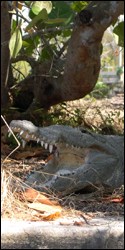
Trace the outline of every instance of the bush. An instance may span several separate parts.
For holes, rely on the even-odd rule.
[[[104,83],[100,81],[99,80],[96,84],[95,88],[94,89],[90,94],[90,96],[95,98],[100,99],[106,97],[108,95],[110,88],[109,86],[108,86]]]

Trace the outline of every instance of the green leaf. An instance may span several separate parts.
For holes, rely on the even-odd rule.
[[[46,9],[47,13],[49,14],[51,12],[52,8],[52,2],[50,1],[35,1],[32,6],[32,12],[36,15],[38,15],[41,10]]]
[[[53,58],[53,54],[51,50],[48,50],[48,48],[44,48],[43,47],[42,52],[39,59],[40,61],[51,60],[49,59]]]
[[[73,12],[71,8],[70,9],[70,4],[69,4],[65,1],[53,1],[52,4],[53,2],[53,7],[51,12],[48,16],[50,20],[56,20],[54,21],[50,21],[49,24],[58,26],[67,25],[72,21],[73,17]]]
[[[26,32],[36,25],[38,22],[42,20],[42,21],[47,19],[48,17],[46,9],[42,9],[37,16],[36,15],[25,29]]]
[[[74,14],[72,14],[69,16],[70,17],[66,19],[65,24],[65,25],[69,25],[72,21],[74,18]]]
[[[9,45],[10,53],[10,57],[16,58],[17,55],[22,47],[22,36],[19,28],[17,27],[13,34],[12,35],[10,39]]]
[[[71,4],[72,11],[73,10],[77,12],[81,12],[80,11],[87,7],[88,3],[88,1],[73,1]]]
[[[12,18],[11,27],[11,34],[13,34],[16,29],[17,25],[17,21],[13,19]]]
[[[72,32],[70,29],[67,29],[63,31],[62,34],[62,35],[64,38],[67,37],[71,36]]]
[[[29,8],[30,6],[32,2],[33,1],[25,1],[25,3]]]
[[[26,54],[30,56],[31,56],[35,48],[37,48],[37,47],[40,42],[40,38],[41,37],[37,36],[33,38],[33,40],[30,38],[29,38],[25,40],[23,40],[23,44],[22,44]]]
[[[65,1],[53,1],[53,7],[51,13],[49,14],[49,18],[55,19],[56,18],[69,18],[69,17],[72,13],[72,11],[69,4]]]
[[[22,80],[29,75],[30,71],[31,71],[31,67],[28,62],[24,61],[18,61],[18,62],[11,64],[14,66],[13,71],[13,75],[17,80],[18,78],[18,82]]]
[[[119,38],[118,43],[119,46],[124,47],[124,22],[123,21],[119,23],[113,30],[113,32],[117,35],[118,35]]]

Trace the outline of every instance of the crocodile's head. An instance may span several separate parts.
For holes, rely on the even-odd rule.
[[[119,136],[104,136],[96,134],[88,133],[81,132],[78,128],[72,128],[71,126],[57,125],[53,125],[46,127],[37,127],[31,122],[27,121],[13,120],[10,124],[11,129],[15,132],[19,134],[23,141],[23,145],[30,140],[35,141],[45,147],[45,149],[49,149],[49,150],[52,155],[49,160],[45,165],[43,169],[41,167],[41,172],[37,172],[31,175],[27,180],[27,184],[33,185],[35,183],[35,188],[39,190],[44,191],[52,190],[66,194],[80,190],[85,188],[89,186],[93,187],[104,184],[114,187],[118,187],[120,183],[123,183],[123,139]]]
[[[73,165],[71,166],[75,165],[76,166],[74,158],[77,158],[77,166],[79,161],[80,161],[80,165],[83,160],[82,153],[83,155],[82,147],[81,145],[81,149],[79,145],[76,140],[75,145],[73,139],[75,137],[79,142],[82,134],[81,131],[77,129],[73,129],[73,128],[69,126],[57,125],[53,125],[46,127],[36,127],[32,122],[24,120],[23,121],[19,120],[13,120],[10,124],[12,131],[18,134],[22,141],[23,148],[25,146],[26,142],[31,141],[36,141],[36,142],[41,144],[42,147],[49,150],[49,152],[53,154],[53,158],[57,161],[58,159],[58,163],[61,167],[62,163],[61,157],[62,158],[63,156],[63,165],[65,160],[67,167]],[[75,135],[76,132],[76,137]]]
[[[18,134],[22,140],[23,146],[25,146],[26,142],[31,141],[36,141],[36,142],[41,144],[42,147],[45,147],[45,149],[49,149],[50,153],[53,157],[49,157],[49,159],[43,171],[45,171],[43,175],[42,174],[38,176],[32,175],[29,179],[33,179],[35,183],[38,179],[37,183],[41,182],[42,180],[42,183],[47,183],[53,178],[53,182],[55,177],[54,176],[55,174],[59,176],[65,176],[64,182],[65,181],[68,185],[68,179],[67,179],[70,174],[73,178],[73,176],[77,168],[82,165],[85,160],[84,158],[85,154],[83,151],[82,147],[79,146],[81,138],[82,132],[69,126],[57,125],[53,125],[46,127],[36,127],[32,122],[24,120],[13,120],[10,124],[10,128],[11,128],[13,132]],[[76,145],[75,144],[74,139],[75,133],[77,134]],[[50,186],[47,184],[48,188]],[[60,189],[61,191],[61,187],[60,185]],[[62,188],[63,190],[63,185]]]
[[[45,147],[45,149],[49,149],[50,154],[51,153],[55,153],[55,156],[58,157],[61,155],[65,154],[65,159],[69,154],[70,156],[69,161],[71,162],[74,155],[80,155],[81,158],[81,150],[84,146],[84,144],[82,144],[82,133],[79,129],[75,129],[70,126],[58,125],[53,125],[46,127],[39,127],[35,126],[32,122],[25,120],[13,120],[10,124],[12,131],[18,134],[22,141],[22,145],[25,146],[26,142],[31,141],[36,141],[36,142],[41,144],[42,147]],[[85,139],[84,137],[84,141],[85,143]]]

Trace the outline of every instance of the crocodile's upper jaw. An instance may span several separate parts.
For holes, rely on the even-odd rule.
[[[18,134],[18,137],[21,138],[22,142],[22,146],[25,147],[26,142],[33,141],[34,141],[41,144],[42,147],[45,147],[45,149],[49,149],[50,154],[51,153],[56,149],[55,144],[50,143],[45,140],[45,138],[40,135],[39,130],[32,122],[26,121],[18,121],[18,125],[16,126],[17,121],[12,121],[10,124],[10,126],[13,132]]]
[[[71,146],[65,143],[49,140],[49,134],[47,138],[45,138],[42,134],[39,128],[36,127],[32,122],[26,121],[18,121],[17,127],[16,124],[17,123],[16,121],[12,121],[10,124],[12,131],[18,134],[18,137],[20,137],[22,141],[22,146],[25,147],[26,142],[30,141],[34,141],[41,144],[41,146],[45,148],[45,149],[49,149],[49,153],[53,153],[53,160],[51,160],[51,164],[54,165],[55,165],[54,161],[58,159],[58,166],[66,166],[68,169],[68,165],[70,168],[71,166],[75,168],[76,166],[76,160],[77,162],[77,166],[81,165],[83,162],[83,160],[82,153],[83,155],[82,148],[79,148],[72,146],[74,145]]]

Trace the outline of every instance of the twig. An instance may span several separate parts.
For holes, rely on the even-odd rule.
[[[5,158],[2,164],[10,157],[10,155],[14,153],[20,146],[20,142],[19,141],[14,134],[12,130],[2,115],[1,116],[1,117],[7,127],[12,134],[18,145],[9,155]]]
[[[32,32],[32,37],[36,36],[40,34],[40,35],[43,34],[43,35],[46,34],[52,33],[58,31],[62,31],[68,29],[72,29],[73,27],[72,23],[71,25],[70,25],[66,27],[55,27],[46,29],[42,29],[34,32],[33,34]],[[23,36],[23,40],[25,40],[31,38],[31,34],[27,34],[29,35],[25,35]]]

